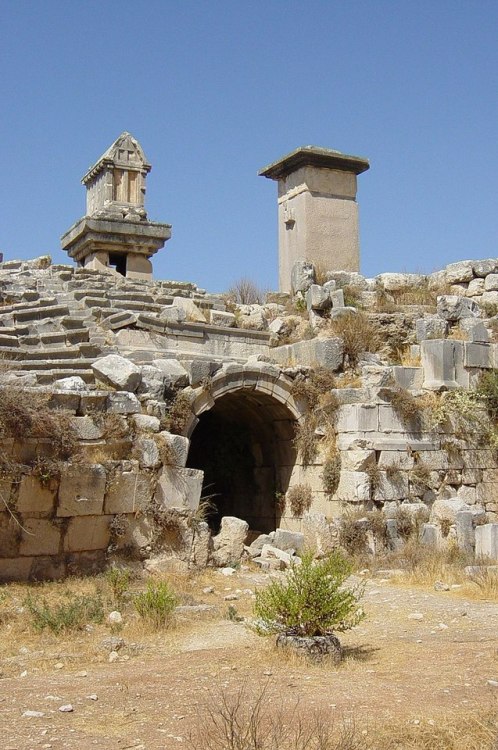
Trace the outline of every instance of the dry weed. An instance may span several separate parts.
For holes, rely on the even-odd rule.
[[[311,507],[312,501],[312,492],[311,487],[307,484],[298,484],[290,487],[286,494],[286,504],[290,509],[294,517],[300,517]]]
[[[355,368],[362,354],[366,352],[377,352],[382,346],[382,339],[378,325],[371,321],[366,314],[359,312],[341,316],[331,321],[328,325],[328,329],[334,336],[338,336],[343,340],[344,352],[344,358],[350,368]]]

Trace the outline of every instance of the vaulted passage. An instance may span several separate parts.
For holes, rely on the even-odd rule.
[[[236,516],[247,521],[251,529],[266,533],[276,528],[280,520],[278,494],[286,492],[296,455],[293,445],[295,420],[287,408],[270,396],[247,389],[241,389],[220,397],[210,411],[202,413],[191,437],[191,443],[187,466],[204,470],[203,497],[210,497],[214,507],[209,519],[213,529],[217,531],[222,516]]]

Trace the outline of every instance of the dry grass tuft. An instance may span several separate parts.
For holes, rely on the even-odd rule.
[[[228,290],[225,296],[230,302],[237,304],[263,304],[264,302],[267,290],[264,289],[251,279],[247,277],[242,277],[234,282]]]
[[[167,419],[167,424],[166,428],[172,433],[182,435],[192,415],[191,402],[187,395],[182,392],[178,392],[172,400],[170,404]]]
[[[289,489],[286,494],[286,506],[289,507],[292,513],[296,517],[300,517],[311,507],[312,501],[312,492],[311,487],[307,484],[297,484],[290,488]]]
[[[328,325],[328,330],[334,335],[339,337],[343,340],[344,352],[344,357],[350,368],[355,368],[362,354],[366,352],[376,352],[381,349],[383,342],[378,325],[370,320],[366,314],[359,312],[341,316],[331,321]]]

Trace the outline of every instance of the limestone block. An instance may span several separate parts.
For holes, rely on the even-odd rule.
[[[476,527],[475,532],[475,536],[476,544],[475,549],[476,557],[478,558],[482,557],[494,560],[498,560],[498,523],[491,523]]]
[[[21,530],[19,525],[11,515],[10,513],[4,512],[0,512],[0,558],[7,557],[15,557],[18,553]]]
[[[82,378],[78,376],[72,376],[70,377],[62,378],[55,381],[54,385],[54,389],[58,391],[83,392],[87,390],[88,386]]]
[[[291,278],[291,287],[294,294],[298,292],[306,292],[315,281],[315,270],[313,264],[308,261],[297,261],[292,265]]]
[[[472,299],[456,295],[444,295],[437,298],[437,311],[439,316],[445,320],[455,322],[467,317],[479,317],[480,313],[480,308]]]
[[[457,545],[463,552],[471,554],[474,552],[475,542],[475,534],[473,518],[473,514],[468,511],[461,511],[456,513],[455,521]]]
[[[487,507],[489,505],[498,503],[498,484],[495,480],[491,482],[483,482],[476,485],[476,502],[477,502]]]
[[[104,508],[104,513],[109,514],[135,513],[143,510],[149,506],[152,500],[153,492],[153,485],[152,478],[149,474],[132,471],[117,472],[109,482],[107,488],[105,495]]]
[[[332,338],[314,339],[300,341],[295,344],[272,348],[272,357],[278,362],[285,362],[290,359],[306,366],[321,366],[334,371],[338,370],[342,366],[343,360],[343,343],[341,339],[337,337]]]
[[[160,430],[160,419],[157,417],[148,415],[140,414],[135,414],[131,416],[131,421],[137,431],[141,432],[154,433],[158,433]]]
[[[328,280],[330,281],[326,281],[323,285],[323,288],[327,290],[329,294],[337,289],[337,282],[334,280]]]
[[[493,451],[487,449],[479,450],[462,450],[461,454],[463,462],[463,468],[468,469],[487,469],[494,468],[496,464],[494,458]]]
[[[57,516],[62,517],[88,515],[94,515],[102,513],[106,481],[106,471],[100,464],[88,465],[77,465],[65,464],[61,474],[58,496]]]
[[[440,498],[435,501],[431,509],[430,520],[433,523],[439,523],[443,520],[447,521],[452,524],[455,524],[456,515],[458,512],[471,510],[470,506],[462,499],[457,497],[452,497],[450,498]]]
[[[173,301],[173,305],[181,309],[183,309],[186,315],[186,320],[190,322],[194,322],[207,323],[206,318],[197,305],[191,299],[182,297],[174,297]]]
[[[468,282],[474,277],[474,261],[467,260],[450,264],[445,268],[447,281],[451,284],[455,283]]]
[[[63,556],[59,555],[51,555],[49,556],[38,556],[30,558],[32,562],[29,577],[30,581],[60,580],[66,577],[66,562]]]
[[[489,274],[493,274],[498,272],[498,259],[483,259],[485,260],[473,261],[473,269],[475,276],[481,277],[485,277]]]
[[[396,467],[397,469],[407,471],[412,469],[414,465],[414,459],[412,453],[407,450],[398,450],[392,451],[388,450],[384,450],[380,452],[378,463],[379,469],[384,470],[390,467]],[[371,452],[375,455],[374,451]]]
[[[421,352],[422,364],[424,372],[424,379],[423,388],[430,390],[453,389],[458,387],[456,367],[459,352],[462,348],[462,342],[449,340],[426,340],[421,342]]]
[[[163,463],[166,464],[181,467],[185,467],[187,459],[190,443],[189,439],[183,436],[170,433],[164,430],[157,436],[157,440]]]
[[[137,395],[144,395],[154,399],[164,399],[165,383],[165,375],[160,369],[152,365],[144,365],[141,369],[141,381],[137,389]]]
[[[161,463],[160,453],[157,444],[153,438],[143,436],[139,436],[134,440],[133,451],[133,455],[139,462],[141,468],[152,469],[158,468]]]
[[[289,552],[284,551],[270,544],[265,544],[261,551],[261,557],[263,560],[272,558],[279,560],[284,563],[285,567],[290,567],[292,560],[292,550]]]
[[[200,500],[204,475],[201,470],[172,466],[163,466],[159,475],[155,496],[155,500],[161,507],[168,508],[187,508],[193,511],[197,510]]]
[[[467,337],[470,342],[489,343],[489,333],[483,322],[472,318],[464,318],[459,322],[459,326],[462,331],[464,331]]]
[[[182,365],[183,365],[188,374],[190,386],[194,388],[199,385],[205,380],[215,375],[217,371],[221,369],[223,363],[212,360],[200,359],[196,359],[192,360],[186,360],[182,361]]]
[[[106,404],[106,410],[110,413],[126,415],[131,414],[140,413],[141,409],[140,402],[134,394],[125,391],[121,392],[109,393]]]
[[[184,322],[187,318],[187,313],[185,309],[174,304],[165,307],[160,311],[159,316],[160,320],[166,323],[174,323],[176,324]]]
[[[299,532],[294,532],[281,529],[277,529],[272,542],[273,546],[285,551],[291,549],[297,552],[302,551],[304,544],[304,534]]]
[[[425,275],[413,273],[389,273],[378,274],[377,279],[386,291],[403,291],[410,288],[416,288],[421,286],[425,283],[426,277]]]
[[[435,548],[439,546],[439,536],[440,538],[439,527],[436,525],[431,523],[427,523],[422,526],[420,534],[420,542],[424,545],[430,547]]]
[[[485,291],[498,291],[498,273],[491,273],[486,276],[484,283],[484,287]]]
[[[416,340],[419,342],[429,339],[441,339],[445,337],[447,331],[448,325],[446,321],[435,315],[433,316],[429,316],[422,318],[416,319]]]
[[[75,392],[61,390],[63,391],[56,391],[51,394],[49,402],[49,408],[54,409],[63,409],[73,414],[77,413],[80,407],[81,397],[81,393],[74,391]]]
[[[50,520],[34,518],[28,518],[23,521],[23,530],[20,545],[20,555],[25,556],[48,555],[58,555],[61,536],[61,529]]]
[[[104,437],[105,429],[103,424],[98,424],[89,416],[83,416],[79,417],[74,417],[70,420],[77,436],[78,440],[89,441],[99,440]]]
[[[352,286],[366,290],[368,287],[367,279],[362,275],[357,272],[343,271],[328,271],[327,276],[328,280],[334,280],[340,286]]]
[[[344,293],[342,289],[337,289],[337,290],[329,292],[331,302],[334,309],[340,308],[344,308],[345,305],[344,300]]]
[[[393,408],[393,407],[387,404],[381,404],[378,406],[379,414],[379,431],[383,433],[397,432],[398,433],[408,431],[408,425],[401,419]]]
[[[339,408],[337,415],[337,432],[361,432],[378,431],[379,410],[377,405],[371,404],[347,404]]]
[[[335,495],[345,501],[352,502],[367,502],[370,498],[370,482],[369,475],[365,472],[342,470],[340,477],[339,485]]]
[[[486,478],[488,472],[480,469],[463,469],[461,476],[461,480],[463,484],[468,485],[476,485],[482,482],[498,482],[498,470],[491,470],[496,473],[491,480]]]
[[[64,539],[64,550],[67,552],[72,552],[96,550],[105,550],[109,544],[110,538],[110,523],[113,517],[108,515],[90,515],[88,516],[71,518]]]
[[[361,372],[361,378],[363,386],[369,389],[375,388],[388,387],[392,384],[392,368],[377,364],[363,364],[364,360],[360,360]]]
[[[482,295],[479,301],[484,305],[498,305],[498,291],[491,290],[489,291],[485,291]]]
[[[469,367],[487,369],[492,367],[491,356],[491,348],[489,344],[484,343],[464,342],[464,363],[465,367]]]
[[[412,390],[420,390],[422,387],[424,371],[422,367],[394,366],[392,368],[392,372],[395,384],[401,388]]]
[[[155,359],[151,363],[165,374],[165,386],[171,388],[183,387],[188,385],[189,381],[188,371],[175,359]]]
[[[53,511],[55,500],[57,493],[57,485],[54,483],[48,486],[42,485],[37,477],[30,475],[23,475],[20,482],[19,493],[16,505],[16,509],[21,513],[49,513]]]
[[[223,311],[211,310],[210,317],[210,321],[211,325],[222,327],[236,327],[236,317],[234,313]]]
[[[238,563],[242,556],[249,526],[247,522],[235,517],[227,516],[222,518],[220,531],[218,535],[214,536],[212,540],[213,546],[212,558],[215,565],[219,567],[224,567]]]
[[[308,310],[327,310],[331,305],[331,299],[328,291],[321,286],[313,283],[306,292],[306,304]]]
[[[107,562],[106,549],[97,549],[97,550],[73,552],[66,555],[66,565],[67,575],[72,576],[79,576],[96,575],[102,572]]]
[[[207,567],[212,550],[212,541],[211,532],[208,523],[204,521],[195,524],[189,560],[190,564],[200,569],[203,569]]]
[[[469,506],[477,504],[477,491],[475,487],[463,485],[457,489],[456,496],[464,502]]]
[[[91,366],[95,376],[99,380],[119,390],[133,392],[138,388],[141,378],[141,373],[140,368],[130,361],[116,354],[110,354],[93,362]]]
[[[472,297],[479,297],[485,290],[485,282],[483,278],[475,278],[470,281],[467,288],[465,296]]]
[[[373,499],[380,502],[387,501],[402,500],[409,497],[408,476],[405,472],[395,472],[394,475],[381,470],[378,485],[374,488]]]
[[[358,471],[365,471],[367,467],[375,462],[375,451],[371,450],[353,450],[355,449],[341,452],[341,466],[343,470],[347,470],[355,472]]]
[[[336,545],[336,538],[330,525],[327,521],[325,515],[316,513],[305,513],[302,518],[302,531],[304,535],[304,546],[306,549],[313,550],[316,557],[320,558],[330,553]]]
[[[365,388],[338,388],[336,389],[331,389],[331,392],[335,397],[339,405],[358,403],[363,403],[369,400],[370,396],[369,391]]]

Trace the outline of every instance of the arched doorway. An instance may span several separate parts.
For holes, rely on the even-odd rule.
[[[245,519],[252,530],[268,533],[278,527],[281,514],[279,500],[279,494],[285,494],[296,458],[294,443],[296,417],[286,405],[267,393],[259,392],[253,388],[241,388],[225,393],[214,400],[210,408],[199,413],[197,426],[192,431],[187,467],[204,470],[203,496],[212,498],[213,511],[209,518],[211,527],[217,531],[222,516],[230,515]]]

